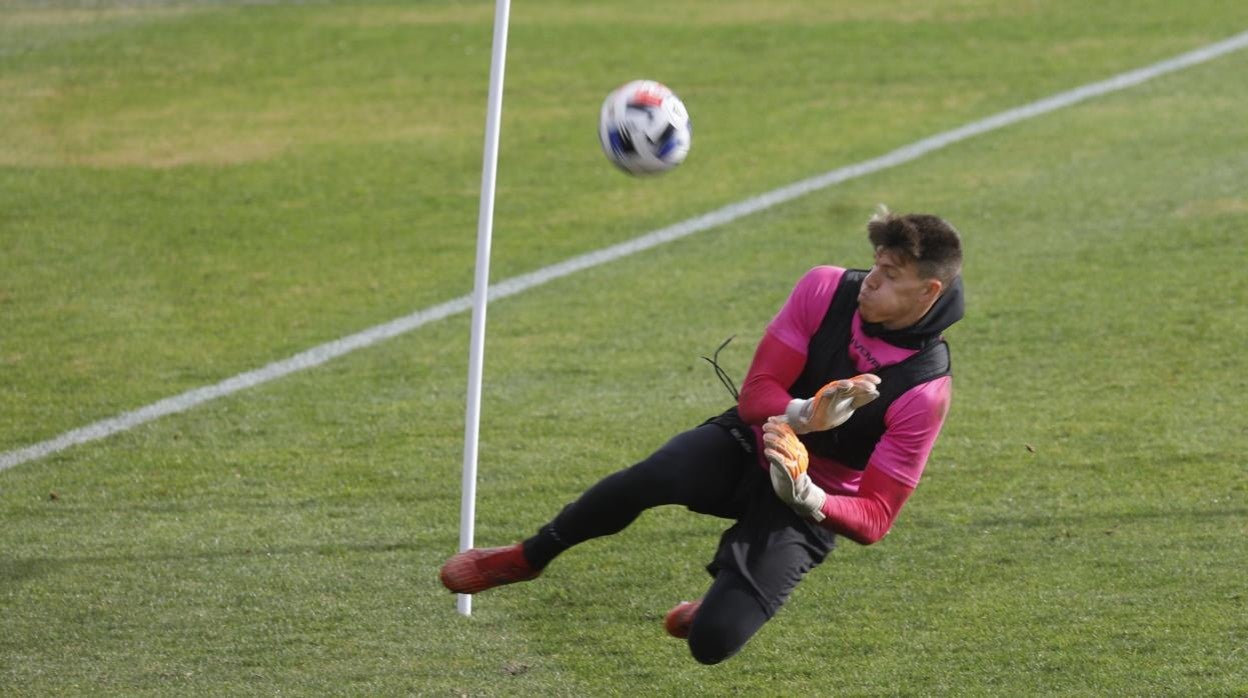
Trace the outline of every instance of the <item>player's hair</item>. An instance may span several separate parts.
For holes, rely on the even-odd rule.
[[[961,273],[962,253],[959,233],[951,224],[937,216],[928,214],[895,214],[882,205],[867,223],[868,238],[875,249],[886,249],[899,255],[904,259],[916,262],[920,278],[937,278],[946,287]]]

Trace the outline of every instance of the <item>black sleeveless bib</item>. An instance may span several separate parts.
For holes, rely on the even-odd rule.
[[[911,388],[951,373],[950,352],[945,340],[938,339],[929,343],[916,354],[897,364],[868,370],[881,378],[879,398],[856,410],[849,420],[834,429],[801,435],[801,439],[810,453],[829,458],[856,470],[865,470],[870,455],[885,431],[884,415],[891,403]],[[810,340],[804,370],[788,389],[793,398],[810,398],[824,385],[833,380],[848,378],[861,373],[849,355],[853,314],[858,306],[857,295],[867,272],[863,270],[845,270],[829,308],[819,328]]]

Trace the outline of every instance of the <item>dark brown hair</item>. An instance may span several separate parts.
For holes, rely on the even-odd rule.
[[[962,257],[960,237],[956,229],[945,220],[931,214],[895,214],[883,207],[870,220],[867,225],[869,239],[876,250],[884,249],[896,253],[905,260],[916,262],[919,275],[923,279],[938,278],[946,287],[961,273]]]

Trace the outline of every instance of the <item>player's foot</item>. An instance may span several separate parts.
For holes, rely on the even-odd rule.
[[[666,632],[675,638],[684,639],[688,637],[694,618],[702,602],[698,600],[693,602],[683,601],[671,609],[665,616],[664,623]]]
[[[464,594],[473,594],[506,584],[530,580],[538,576],[541,570],[534,570],[524,555],[522,544],[518,543],[512,546],[493,548],[474,548],[455,554],[442,566],[440,575],[443,585],[451,591]]]

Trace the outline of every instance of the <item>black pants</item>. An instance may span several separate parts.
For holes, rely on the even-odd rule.
[[[731,413],[675,437],[644,461],[602,479],[565,508],[535,536],[525,542],[525,552],[533,564],[542,568],[557,554],[577,543],[622,531],[646,509],[662,505],[682,505],[696,512],[736,520],[723,534],[715,556],[707,568],[714,580],[695,618],[688,641],[692,655],[700,662],[711,665],[734,655],[782,605],[805,573],[823,561],[834,545],[834,534],[800,518],[774,495],[766,472],[757,465],[751,433]]]

